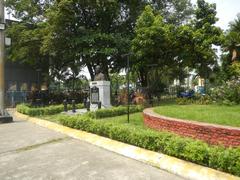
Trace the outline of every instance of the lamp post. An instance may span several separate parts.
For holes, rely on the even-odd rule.
[[[41,91],[41,87],[40,78],[41,69],[39,67],[37,70],[36,68],[37,74],[37,88],[40,92]]]
[[[4,112],[4,90],[5,92],[4,85],[4,59],[5,43],[5,39],[4,32],[5,28],[4,11],[4,1],[2,0],[0,2],[0,115],[2,114],[3,116]]]
[[[129,75],[130,71],[130,67],[129,58],[133,53],[128,53],[121,56],[123,57],[127,57],[127,101],[128,101],[127,105],[128,103],[127,108],[127,121],[129,124],[130,120],[130,96],[129,98],[130,94],[130,79]]]

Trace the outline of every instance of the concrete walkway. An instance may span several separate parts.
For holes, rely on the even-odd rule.
[[[183,179],[177,176],[134,160],[118,155],[114,153],[75,139],[73,139],[64,135],[44,128],[26,121],[15,120],[13,123],[7,124],[0,124],[0,180],[11,179],[54,179],[58,179],[107,180],[113,180],[117,179],[122,180],[153,180],[157,179],[166,180],[178,180]]]

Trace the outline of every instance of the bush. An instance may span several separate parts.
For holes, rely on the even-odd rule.
[[[205,105],[212,104],[214,102],[212,98],[208,95],[194,94],[196,95],[192,98],[178,98],[176,99],[176,103],[180,105],[194,104]]]
[[[29,106],[30,105],[24,104],[19,104],[21,105],[17,105],[17,108],[16,106],[18,112],[32,116],[50,115],[56,114],[64,111],[64,106],[62,105],[53,105],[45,107],[37,107],[37,108]],[[84,107],[83,104],[78,104],[77,103],[76,108],[80,109]],[[71,106],[68,106],[68,109],[71,109]]]
[[[196,163],[230,173],[235,175],[240,176],[240,148],[227,148],[216,146],[211,146],[201,141],[188,138],[184,138],[173,134],[168,132],[160,132],[154,131],[147,129],[138,128],[134,128],[130,126],[115,124],[107,122],[98,121],[91,119],[88,115],[78,116],[70,116],[63,115],[56,117],[59,123],[72,128],[79,129],[89,132],[93,133],[123,142],[158,152],[160,152]]]
[[[223,83],[223,85],[212,89],[211,91],[211,95],[213,99],[217,102],[227,105],[240,104],[240,78],[238,79],[234,79]]]
[[[117,106],[119,107],[114,107],[106,109],[100,109],[94,112],[89,112],[87,113],[88,115],[89,116],[96,119],[108,117],[120,116],[121,115],[127,114],[127,112],[128,110],[126,106]],[[132,113],[139,112],[143,110],[143,106],[138,105],[136,105],[130,106],[130,110],[129,108],[130,113]]]

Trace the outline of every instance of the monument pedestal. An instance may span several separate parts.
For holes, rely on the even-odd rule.
[[[93,111],[97,110],[99,102],[101,102],[101,108],[107,108],[111,107],[110,89],[110,81],[94,81],[90,82],[90,110]]]

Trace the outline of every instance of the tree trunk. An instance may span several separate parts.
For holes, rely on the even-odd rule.
[[[95,72],[94,74],[93,68],[90,63],[86,63],[88,70],[90,74],[91,80],[93,81],[94,80]]]
[[[147,74],[149,73],[145,72],[142,68],[139,72],[140,78],[139,76],[142,87],[147,87],[148,85],[147,78]]]

